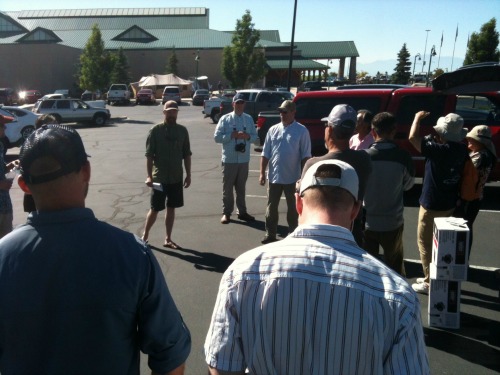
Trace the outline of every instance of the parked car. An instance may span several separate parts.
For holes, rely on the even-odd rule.
[[[213,123],[217,124],[221,116],[220,113],[220,106],[223,101],[231,102],[231,98],[224,96],[213,96],[204,102],[203,107],[202,113],[203,113],[205,118],[208,117],[212,118]]]
[[[110,118],[110,111],[105,108],[99,108],[92,106],[85,102],[78,99],[40,99],[35,105],[32,112],[39,114],[52,114],[60,123],[79,122],[91,122],[99,126],[104,125]]]
[[[232,99],[237,92],[233,89],[223,89],[222,92],[221,96]]]
[[[210,98],[210,94],[208,90],[204,89],[199,89],[195,91],[195,92],[192,99],[192,104],[195,105],[203,105],[204,101],[209,99]]]
[[[121,103],[126,104],[130,104],[130,100],[131,94],[126,84],[112,84],[109,89],[107,95],[107,105]]]
[[[36,101],[42,97],[40,91],[36,90],[24,90],[26,91],[21,91],[19,94],[19,103],[17,104],[32,104],[36,103]]]
[[[62,98],[69,98],[70,96],[70,94],[69,89],[58,89],[54,91],[54,94],[60,94],[64,97]]]
[[[156,104],[156,100],[155,95],[152,89],[143,89],[139,90],[136,96],[136,104]]]
[[[11,105],[18,102],[18,96],[16,92],[11,88],[0,88],[0,104],[9,105]]]
[[[180,89],[176,86],[166,86],[164,89],[162,99],[162,104],[170,100],[176,101],[180,106],[181,102]]]
[[[5,133],[11,144],[16,147],[20,146],[25,140],[35,129],[35,123],[39,116],[31,112],[22,108],[7,106],[0,106],[0,114],[4,116],[9,116],[14,118],[14,121],[7,123],[6,125]]]
[[[294,99],[297,109],[295,119],[306,127],[310,134],[312,151],[313,155],[321,155],[327,152],[324,146],[324,122],[320,119],[327,117],[332,108],[338,104],[350,104],[355,110],[368,109],[374,114],[385,111],[395,114],[397,130],[394,139],[400,146],[411,153],[416,166],[418,177],[423,175],[423,158],[408,141],[408,134],[416,112],[424,110],[431,114],[423,120],[420,129],[421,135],[436,134],[433,128],[439,117],[454,111],[464,117],[464,127],[470,129],[477,124],[484,124],[489,126],[493,135],[493,141],[499,155],[500,153],[500,92],[485,92],[466,95],[444,94],[425,87],[406,87],[395,89],[382,89],[338,90],[311,92],[303,92],[296,95]],[[257,131],[262,145],[270,126],[280,122],[280,114],[276,111],[260,112],[257,121]],[[489,177],[494,180],[500,180],[500,162]]]
[[[82,93],[81,97],[81,100],[86,101],[97,100],[101,99],[101,91],[99,90],[94,91],[96,92],[89,91],[91,90],[86,90]]]
[[[303,83],[297,88],[297,92],[310,91],[321,91],[326,89],[324,87],[328,86],[328,82],[314,81],[307,81]]]

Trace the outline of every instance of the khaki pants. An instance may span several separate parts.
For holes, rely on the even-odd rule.
[[[391,231],[377,231],[365,230],[364,235],[364,249],[373,256],[378,257],[379,253],[379,246],[383,247],[384,257],[384,263],[404,277],[406,276],[404,264],[403,233],[404,225],[402,225],[398,228]]]
[[[420,206],[418,221],[417,238],[418,246],[424,274],[424,282],[428,284],[429,282],[429,268],[432,258],[432,246],[433,228],[434,218],[441,217],[448,217],[452,215],[454,211],[454,209],[443,211],[428,210]]]

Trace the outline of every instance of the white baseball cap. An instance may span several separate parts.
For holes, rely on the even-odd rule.
[[[314,186],[331,186],[343,188],[349,192],[357,202],[359,183],[357,174],[353,167],[347,163],[340,160],[326,160],[324,161],[320,161],[309,167],[300,182],[299,194],[302,195],[304,191]],[[340,178],[334,178],[316,177],[317,169],[324,165],[337,165],[341,170]]]

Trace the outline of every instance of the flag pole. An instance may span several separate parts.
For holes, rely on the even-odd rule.
[[[453,71],[454,56],[456,43],[457,38],[458,34],[458,25],[457,23],[456,34],[454,44],[453,50],[452,61],[450,71]]]
[[[440,47],[439,51],[438,62],[437,67],[440,68],[440,58],[441,52],[443,41],[444,30],[443,32],[442,30],[442,34]]]

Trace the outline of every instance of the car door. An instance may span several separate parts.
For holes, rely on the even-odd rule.
[[[70,100],[60,99],[56,101],[56,111],[61,117],[63,122],[71,122],[75,121],[74,118],[73,109],[72,109]]]

